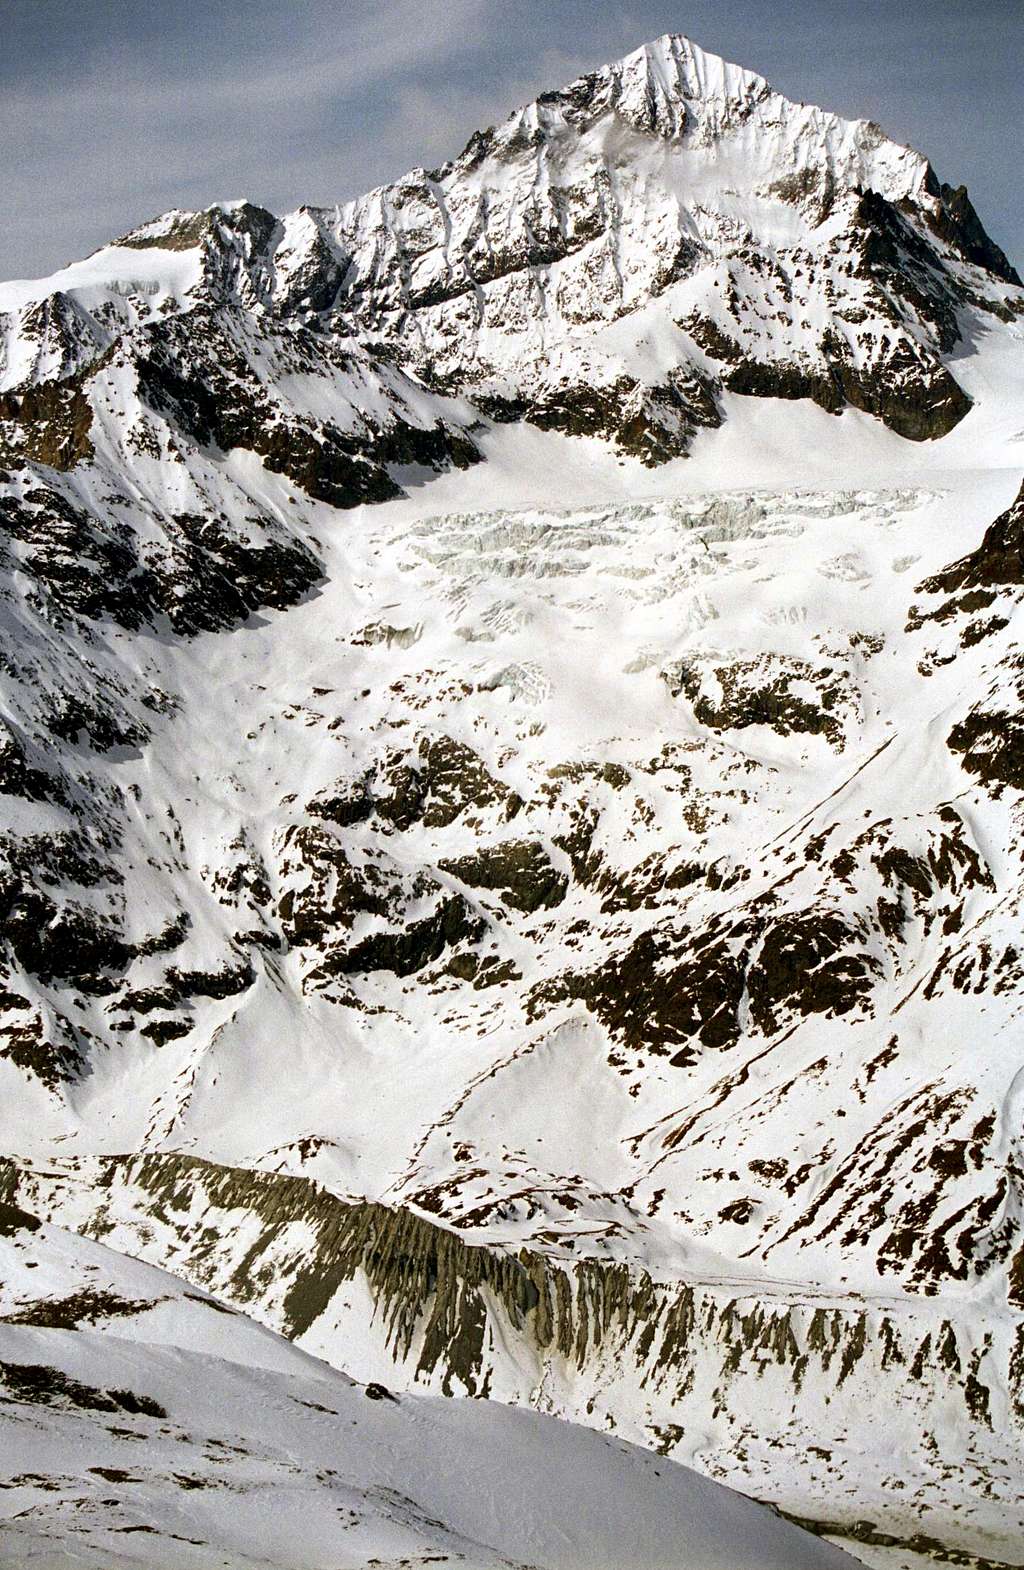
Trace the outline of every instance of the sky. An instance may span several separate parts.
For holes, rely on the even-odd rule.
[[[758,71],[787,96],[879,122],[889,134],[929,155],[941,179],[967,184],[986,228],[1019,266],[1024,262],[1024,213],[1018,176],[1024,161],[1024,0],[200,0],[0,0],[0,278],[43,276],[162,211],[245,197],[277,212],[347,199],[419,165],[433,167],[458,152],[473,131],[496,122],[519,105],[666,32],[682,32],[702,47]]]

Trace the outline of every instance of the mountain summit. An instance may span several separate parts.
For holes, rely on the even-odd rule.
[[[0,285],[0,1230],[66,1259],[6,1309],[0,1387],[62,1424],[124,1408],[131,1326],[173,1295],[165,1279],[62,1241],[61,1227],[174,1273],[373,1386],[381,1454],[419,1410],[385,1399],[414,1385],[542,1408],[686,1462],[887,1566],[1020,1561],[1024,1404],[1022,704],[1024,289],[966,197],[875,127],[786,101],[755,76],[669,36],[518,111],[437,171],[418,170],[349,204],[276,216],[246,201],[164,214],[49,279]],[[388,1542],[451,1545],[479,1519],[433,1480],[425,1493],[451,1530],[387,1483]],[[183,1294],[165,1321],[200,1328],[202,1349],[265,1344]],[[272,1464],[327,1455],[319,1418],[304,1415]],[[227,1378],[237,1422],[228,1438],[260,1433],[258,1383]],[[268,1424],[313,1377],[278,1350]],[[102,1311],[129,1338],[81,1348],[66,1320]],[[207,1561],[132,1539],[141,1564],[221,1563],[213,1512]],[[210,1485],[219,1466],[188,1430],[162,1430]],[[345,1462],[357,1515],[381,1503],[354,1447]],[[159,1411],[188,1412],[170,1374],[137,1387]],[[339,1375],[305,1413],[363,1410]],[[161,1474],[161,1520],[186,1530],[174,1480]],[[335,1520],[333,1473],[318,1470],[316,1520]],[[98,1305],[80,1285],[93,1265],[111,1285]],[[41,1469],[27,1452],[10,1503]],[[102,1452],[119,1473],[132,1435]]]
[[[485,417],[606,438],[653,465],[688,450],[696,432],[721,423],[724,393],[812,400],[831,412],[861,408],[911,440],[939,438],[961,421],[971,402],[948,364],[961,341],[963,308],[999,319],[1016,308],[1017,273],[985,233],[964,190],[940,184],[924,157],[887,139],[876,126],[785,101],[760,77],[704,53],[682,37],[668,36],[539,100],[474,138],[459,157],[436,172],[420,170],[341,208],[300,210],[280,219],[246,202],[164,215],[46,284],[21,287],[5,317],[4,384],[9,388],[89,374],[114,341],[155,361],[203,354],[203,315],[210,312],[207,381],[216,381],[225,311],[246,331],[255,319],[272,331],[306,329],[315,357],[367,335],[436,393],[467,396]],[[247,402],[264,403],[256,368],[238,366]],[[460,461],[443,437],[426,461]],[[353,475],[352,501],[368,493]],[[247,434],[222,431],[227,444]]]

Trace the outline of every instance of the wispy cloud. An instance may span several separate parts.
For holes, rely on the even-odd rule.
[[[496,0],[447,0],[436,8],[411,0],[389,0],[384,6],[353,0],[344,6],[309,5],[286,41],[263,36],[259,27],[240,39],[234,56],[193,71],[172,55],[157,74],[142,40],[113,39],[105,57],[92,57],[73,81],[32,73],[0,91],[0,113],[8,134],[0,196],[0,276],[52,267],[154,211],[172,205],[202,205],[224,196],[250,193],[257,199],[291,205],[309,195],[345,196],[362,188],[367,167],[378,164],[380,179],[402,168],[402,152],[416,132],[417,78],[441,79],[486,48]],[[440,125],[439,104],[423,99],[424,128]],[[51,248],[58,233],[65,241],[56,255]],[[254,17],[264,8],[255,0]]]

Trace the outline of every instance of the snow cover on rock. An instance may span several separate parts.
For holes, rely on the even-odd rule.
[[[0,1484],[0,1552],[8,1568],[60,1565],[252,1568],[453,1563],[471,1570],[642,1565],[645,1570],[838,1570],[854,1561],[746,1499],[642,1449],[552,1419],[499,1406],[393,1394],[378,1382],[363,1386],[159,1271],[0,1206],[0,1433],[5,1475]]]
[[[50,280],[0,286],[2,932],[0,1182],[9,1200],[182,1275],[358,1377],[503,1399],[575,1418],[683,1460],[894,1567],[934,1551],[1007,1564],[1020,1557],[1024,1347],[1020,1174],[1021,666],[1024,289],[960,191],[876,129],[785,102],[761,80],[670,37],[527,107],[437,172],[420,171],[347,207],[275,217],[244,202],[164,215]],[[898,1464],[876,1446],[878,1390],[888,1391]]]

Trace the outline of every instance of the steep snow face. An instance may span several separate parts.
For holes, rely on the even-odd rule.
[[[1000,1561],[1020,1557],[1014,1494],[1024,1431],[1020,1162],[1020,663],[1024,294],[965,199],[873,129],[784,102],[758,79],[670,39],[550,96],[475,140],[456,162],[339,209],[275,217],[243,202],[161,217],[51,280],[0,287],[6,357],[0,405],[0,792],[0,1150],[23,1158],[9,1180],[49,1214],[183,1270],[337,1361],[506,1397],[615,1427],[903,1563],[926,1544]],[[913,1459],[896,1471],[870,1461],[880,1381],[901,1392]],[[284,1310],[311,1253],[342,1295],[299,1323]],[[381,1202],[400,1263],[344,1242],[363,1201]],[[523,1249],[548,1297],[488,1296]],[[223,1164],[195,1198],[174,1164],[181,1152]],[[147,1182],[93,1157],[147,1154]],[[315,1178],[348,1220],[307,1200]],[[777,1430],[762,1436],[767,1389]]]
[[[844,122],[817,109],[788,103],[758,77],[704,54],[682,39],[669,37],[518,111],[502,126],[475,136],[459,159],[432,175],[419,171],[340,210],[331,227],[349,262],[343,298],[384,312],[406,307],[420,310],[481,288],[498,339],[515,335],[520,314],[534,331],[562,335],[571,324],[615,316],[749,240],[791,247],[807,233],[807,210],[827,220],[836,196],[871,188],[890,202],[921,201],[938,211],[926,160],[890,142],[873,125]],[[526,271],[531,277],[517,286],[523,312],[508,309],[507,291],[489,292],[503,276]],[[834,240],[835,224],[820,239]],[[528,305],[531,284],[538,298]]]

